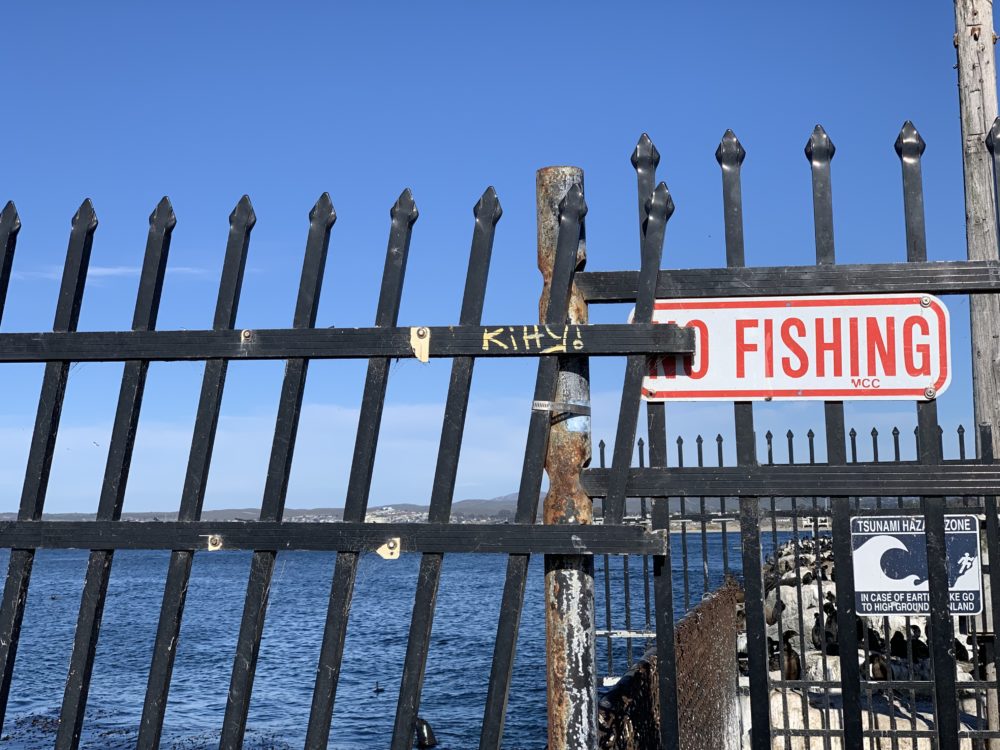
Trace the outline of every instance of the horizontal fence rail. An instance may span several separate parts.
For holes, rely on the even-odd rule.
[[[734,497],[813,496],[821,497],[855,495],[866,496],[890,495],[921,496],[931,491],[938,495],[969,495],[1000,494],[1000,466],[952,463],[929,466],[913,464],[828,465],[703,468],[629,469],[627,489],[630,496],[660,497],[695,497],[703,495],[725,495]],[[592,469],[583,471],[582,484],[591,496],[602,497],[606,493],[610,470]]]
[[[598,324],[553,326],[527,325],[482,326],[441,326],[394,328],[365,328],[145,331],[0,334],[0,362],[45,362],[69,360],[75,362],[228,360],[309,359],[367,359],[375,357],[399,358],[415,356],[414,339],[427,341],[426,357],[435,358],[474,357],[523,357],[554,356],[571,353],[583,356],[614,356],[656,353],[689,354],[694,352],[694,331],[671,325],[644,324]]]
[[[897,263],[850,264],[822,266],[740,267],[729,268],[660,270],[656,286],[656,298],[758,297],[763,296],[842,294],[933,293],[944,295],[1000,292],[1000,261],[949,261]],[[639,273],[632,271],[594,271],[579,273],[577,282],[589,304],[628,303],[636,301]]]
[[[525,554],[535,552],[551,554],[665,554],[664,531],[650,531],[632,526],[614,527],[586,526],[563,528],[552,526],[517,524],[498,524],[299,522],[224,522],[41,521],[37,522],[0,522],[0,548],[150,549],[199,550],[244,549],[309,550],[355,552],[376,551],[391,542],[397,552],[448,553],[466,552]]]

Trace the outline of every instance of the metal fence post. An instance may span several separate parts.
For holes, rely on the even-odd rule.
[[[595,660],[594,567],[592,556],[545,555],[546,636],[548,705],[548,747],[552,750],[573,750],[597,747],[597,680]],[[562,356],[555,401],[579,406],[586,414],[554,412],[545,464],[550,483],[543,510],[545,524],[592,523],[592,501],[580,486],[580,471],[591,461],[591,439],[589,366],[587,357]],[[583,186],[583,170],[576,167],[549,167],[537,171],[536,186],[538,264],[545,283],[540,301],[540,319],[544,320],[555,253],[559,222],[559,203],[573,185]],[[574,283],[569,304],[568,323],[587,323],[587,304]],[[576,269],[582,269],[586,259],[585,238],[581,230]]]

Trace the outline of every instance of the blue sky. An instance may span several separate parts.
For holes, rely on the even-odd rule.
[[[963,190],[951,3],[884,2],[875,15],[869,2],[841,2],[807,10],[780,3],[670,3],[436,4],[203,3],[12,6],[5,10],[2,200],[15,199],[23,222],[2,329],[10,332],[49,329],[71,217],[83,198],[92,197],[100,220],[79,327],[96,331],[125,327],[131,319],[148,215],[163,194],[171,196],[177,216],[159,328],[206,328],[210,323],[231,209],[243,193],[251,195],[257,215],[238,323],[243,328],[290,324],[311,204],[328,190],[339,214],[333,232],[318,325],[371,325],[384,256],[390,207],[402,188],[411,186],[418,206],[400,324],[447,324],[457,319],[472,227],[472,207],[488,184],[496,187],[505,211],[497,232],[484,321],[508,323],[535,320],[540,280],[535,263],[534,170],[550,164],[579,164],[586,172],[588,269],[624,269],[638,266],[634,174],[627,159],[640,133],[649,132],[663,156],[658,175],[671,189],[677,208],[667,230],[664,267],[718,266],[724,263],[720,178],[713,151],[726,128],[733,128],[748,151],[743,178],[747,262],[754,265],[809,264],[814,258],[809,169],[802,149],[815,123],[822,123],[838,147],[833,169],[837,256],[842,263],[905,259],[899,162],[891,146],[904,119],[912,119],[929,145],[924,160],[929,258],[965,258]],[[393,368],[371,503],[427,502],[450,364],[406,361]],[[291,507],[342,506],[363,379],[364,363],[317,363],[312,366],[288,501]],[[498,496],[516,488],[534,374],[533,362],[479,363],[456,498]],[[208,508],[259,505],[282,371],[281,363],[241,363],[231,366],[207,498]],[[158,363],[151,368],[125,509],[172,509],[179,500],[202,368],[198,363]],[[86,363],[72,370],[46,508],[52,512],[95,509],[122,366]],[[2,510],[16,509],[41,375],[40,366],[4,365],[0,426]],[[939,403],[944,429],[971,424],[967,301],[951,296],[955,379]],[[593,363],[594,435],[612,442],[623,361]],[[670,437],[732,432],[731,406],[695,405],[668,409]],[[822,429],[820,404],[759,407],[757,432]],[[849,405],[847,422],[862,431],[915,425],[912,404]],[[627,308],[594,309],[594,321],[624,321]]]

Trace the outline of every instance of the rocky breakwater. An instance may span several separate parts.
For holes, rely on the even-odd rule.
[[[842,729],[841,667],[842,659],[857,659],[862,677],[862,722],[865,730],[899,732],[898,747],[904,750],[933,747],[933,739],[912,735],[934,729],[933,678],[925,616],[855,617],[853,624],[859,647],[856,653],[844,652],[837,614],[837,579],[830,536],[794,539],[780,545],[764,565],[764,603],[767,638],[773,747],[792,748],[831,747],[821,734],[810,738],[809,731]],[[968,728],[985,728],[986,705],[983,692],[962,685],[974,680],[976,649],[973,637],[963,635],[954,640],[961,721]],[[745,734],[743,743],[749,748],[749,681],[744,603],[737,604],[737,616],[743,626],[737,640]],[[805,736],[789,736],[786,730],[804,731]],[[841,747],[839,738],[834,737],[832,749]],[[906,680],[907,687],[892,685]]]

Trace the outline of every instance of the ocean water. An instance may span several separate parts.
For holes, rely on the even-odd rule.
[[[458,554],[445,557],[420,712],[432,725],[443,750],[477,747],[507,560],[504,555]],[[389,745],[420,556],[408,553],[391,562],[368,553],[359,566],[329,746],[338,750],[367,750]],[[251,750],[303,747],[335,554],[285,551],[278,557],[249,717],[246,747]],[[222,551],[196,554],[166,715],[162,748],[217,748],[249,569],[250,552]],[[115,557],[87,709],[82,747],[112,749],[133,747],[142,706],[169,553],[160,551],[119,551]],[[0,748],[29,749],[52,746],[72,644],[88,552],[80,550],[41,550],[36,557],[13,680],[11,696]],[[531,562],[505,729],[504,747],[513,750],[542,750],[546,744],[543,560],[536,555]],[[688,597],[684,596],[681,536],[672,534],[675,617],[701,599],[704,588],[714,589],[724,578],[721,534],[708,534],[703,556],[700,534],[688,533]],[[629,560],[632,628],[644,626],[645,605],[641,558]],[[622,558],[611,557],[609,567],[614,628],[625,626]],[[596,559],[596,606],[599,628],[605,625],[603,558]],[[739,532],[728,536],[730,566],[739,569]],[[625,642],[615,642],[615,672],[625,670]],[[607,654],[603,639],[598,639],[598,663],[603,671]],[[646,644],[633,640],[633,656],[640,655]],[[0,553],[0,566],[6,571],[7,551]],[[374,693],[376,681],[386,691]]]

